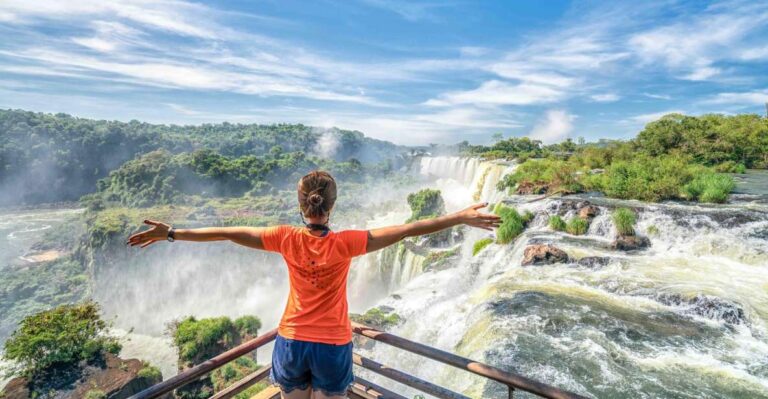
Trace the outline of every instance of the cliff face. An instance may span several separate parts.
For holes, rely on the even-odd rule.
[[[35,381],[30,381],[25,378],[16,378],[10,381],[0,394],[3,399],[26,399],[35,397],[39,398],[60,399],[100,398],[111,399],[124,399],[161,381],[163,377],[155,375],[146,375],[140,372],[144,367],[143,363],[136,359],[125,360],[107,353],[102,364],[98,365],[88,365],[78,370],[63,370],[45,382]]]

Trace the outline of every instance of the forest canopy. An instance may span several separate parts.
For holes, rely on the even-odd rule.
[[[205,174],[201,179],[214,179],[228,173],[231,167],[239,171],[273,167],[274,174],[281,172],[280,168],[298,166],[312,156],[344,164],[336,165],[343,171],[354,169],[360,164],[377,164],[395,159],[407,149],[391,143],[366,137],[361,132],[337,129],[319,129],[299,124],[206,124],[195,126],[159,125],[135,121],[125,122],[86,119],[63,114],[49,114],[15,110],[0,110],[0,186],[4,188],[0,198],[0,205],[26,204],[77,200],[82,195],[96,191],[96,183],[132,159],[137,162],[125,168],[140,168],[140,164],[179,155],[176,163],[193,166],[192,174]],[[241,175],[225,177],[236,185],[230,189],[239,192],[244,186]],[[140,158],[155,151],[162,151],[144,159]],[[250,178],[251,181],[262,176],[258,174]]]

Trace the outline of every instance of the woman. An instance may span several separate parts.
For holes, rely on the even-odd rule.
[[[243,227],[222,227],[187,229],[175,229],[164,223],[148,220],[143,222],[153,227],[146,231],[132,235],[128,241],[129,245],[144,248],[158,241],[214,241],[227,240],[252,248],[280,253],[288,266],[290,285],[289,297],[280,323],[273,353],[271,379],[280,386],[283,398],[344,398],[348,387],[352,382],[352,333],[346,295],[346,282],[351,259],[392,245],[407,237],[426,235],[461,224],[491,230],[501,222],[498,216],[478,212],[485,204],[477,204],[462,211],[428,220],[422,220],[402,225],[367,230],[330,231],[328,224],[337,197],[335,180],[325,171],[314,171],[301,178],[298,184],[298,202],[305,227],[279,226],[265,228]]]

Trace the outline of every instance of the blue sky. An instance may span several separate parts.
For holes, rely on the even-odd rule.
[[[531,136],[549,143],[567,138],[630,138],[649,121],[667,112],[702,113],[764,113],[764,103],[768,101],[768,1],[632,1],[628,2],[514,1],[417,1],[395,0],[242,1],[122,0],[2,0],[0,12],[0,107],[67,113],[84,117],[183,124],[229,121],[267,123],[292,122],[360,130],[370,136],[405,144],[489,142],[495,132],[510,136]]]

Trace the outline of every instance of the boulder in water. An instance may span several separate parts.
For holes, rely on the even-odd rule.
[[[626,251],[638,250],[647,248],[651,246],[651,242],[647,237],[638,235],[619,235],[611,244],[611,248],[619,250]]]
[[[715,320],[719,320],[729,324],[738,325],[747,323],[747,319],[744,310],[739,304],[716,297],[712,296],[699,294],[692,297],[685,297],[680,294],[660,294],[655,297],[660,302],[670,306],[685,307],[685,313],[693,314]]]
[[[550,244],[537,244],[535,245],[530,245],[525,249],[524,256],[522,263],[523,266],[532,265],[546,265],[558,263],[566,263],[570,259],[566,252]]]
[[[610,257],[592,256],[587,256],[589,257],[584,257],[578,260],[576,264],[589,268],[598,268],[606,266],[610,262],[611,258]]]
[[[600,211],[598,207],[588,203],[581,207],[578,212],[579,217],[585,220],[590,220],[599,214]]]

